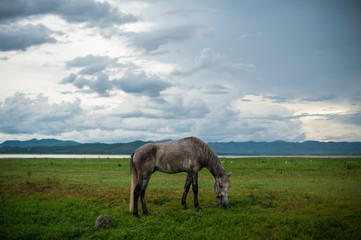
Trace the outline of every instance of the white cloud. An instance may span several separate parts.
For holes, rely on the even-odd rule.
[[[239,113],[240,116],[251,119],[256,118],[270,118],[275,117],[280,119],[290,117],[294,114],[286,107],[281,104],[272,102],[260,95],[256,95],[248,94],[232,103],[232,108]]]
[[[4,102],[1,103],[0,114],[0,132],[8,134],[29,134],[33,133],[46,134],[57,134],[75,129],[84,128],[81,123],[84,118],[84,113],[80,105],[80,101],[78,100],[72,103],[67,102],[63,102],[59,104],[52,104],[48,103],[48,98],[42,95],[38,95],[36,99],[27,98],[24,94],[18,93],[13,96],[6,98]]]
[[[349,141],[357,141],[361,123],[353,120],[349,121],[348,119],[359,119],[361,110],[359,106],[352,104],[346,100],[338,99],[334,97],[320,97],[316,99],[286,99],[275,96],[267,96],[248,94],[232,103],[232,109],[238,113],[238,117],[252,123],[252,125],[257,125],[265,127],[269,134],[261,136],[265,139],[273,135],[286,140],[298,139],[298,136],[304,136],[303,140],[338,141],[342,139]],[[356,134],[352,135],[353,130]]]

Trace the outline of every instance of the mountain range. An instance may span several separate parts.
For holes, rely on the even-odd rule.
[[[280,141],[268,142],[256,142],[251,141],[247,142],[208,142],[209,146],[219,155],[361,155],[361,142],[327,142],[309,141],[298,143]],[[73,141],[65,141],[54,139],[33,139],[25,141],[6,141],[0,144],[0,153],[35,154],[131,154],[137,148],[147,143],[143,141],[136,141],[125,143],[116,143],[112,144],[98,143],[80,143]]]
[[[14,140],[10,140],[6,141],[1,144],[0,143],[0,148],[3,147],[19,147],[23,148],[28,147],[44,147],[63,146],[70,146],[79,145],[80,143],[73,141],[65,141],[54,139],[43,139],[39,140],[34,138],[34,139],[24,141]]]

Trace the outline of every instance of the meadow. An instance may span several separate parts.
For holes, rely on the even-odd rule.
[[[225,209],[218,206],[213,189],[215,181],[206,168],[199,173],[199,201],[203,211],[197,212],[193,207],[193,195],[190,189],[187,199],[189,210],[182,210],[181,200],[186,174],[165,174],[157,172],[152,175],[146,195],[148,209],[152,215],[147,217],[142,215],[139,220],[129,212],[129,194],[130,182],[129,159],[0,159],[0,239],[361,239],[361,158],[261,158],[220,159],[227,172],[232,172],[229,194],[229,206]],[[112,215],[111,224],[105,229],[97,231],[93,228],[97,215]]]

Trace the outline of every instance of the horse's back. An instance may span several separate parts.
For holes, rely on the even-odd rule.
[[[197,138],[193,137],[189,137],[178,140],[170,141],[148,143],[138,148],[135,152],[134,157],[134,161],[136,165],[149,168],[163,172],[169,173],[186,172],[193,170],[200,170],[202,167],[199,160],[202,156],[202,148],[203,142]]]
[[[192,137],[173,141],[161,142],[157,144],[158,148],[157,150],[156,165],[156,170],[169,173],[183,172],[187,172],[191,169],[195,168],[199,168],[199,159],[201,155],[200,149],[197,145],[197,139]]]

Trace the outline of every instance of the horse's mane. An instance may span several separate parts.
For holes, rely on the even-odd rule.
[[[193,138],[200,144],[205,160],[206,167],[209,169],[213,169],[214,171],[215,172],[211,174],[222,174],[226,171],[225,170],[222,165],[221,162],[218,157],[214,150],[207,144],[201,140],[197,138]]]

